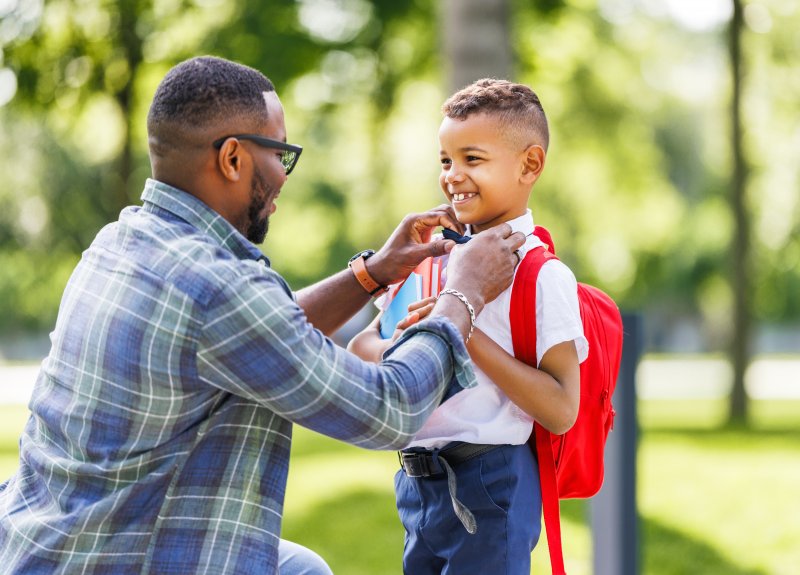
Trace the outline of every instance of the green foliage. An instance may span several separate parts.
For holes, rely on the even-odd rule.
[[[522,9],[514,27],[520,58],[520,78],[539,91],[551,123],[552,137],[547,167],[531,202],[539,221],[552,228],[563,255],[580,277],[606,288],[624,307],[645,310],[654,324],[669,322],[675,316],[699,315],[708,327],[708,346],[716,350],[726,344],[732,287],[726,278],[732,264],[728,249],[735,234],[728,202],[730,173],[728,116],[729,101],[723,13],[715,24],[688,14],[671,14],[669,7],[656,10],[642,3],[588,2],[574,0],[546,17]],[[779,116],[769,110],[767,88],[773,82],[797,96],[796,74],[798,47],[785,37],[787,21],[778,21],[777,13],[798,23],[799,11],[784,2],[753,3],[747,10],[749,61],[754,73],[748,82],[746,143],[753,162],[771,176],[756,177],[750,191],[752,215],[756,222],[756,319],[773,321],[790,314],[796,320],[797,298],[789,294],[799,275],[789,267],[797,257],[798,193],[798,149],[788,134],[780,136],[783,146],[767,139],[784,131],[778,125],[767,131],[756,115],[770,122]],[[783,118],[795,117],[775,90]],[[779,50],[781,57],[766,57],[767,45]],[[796,57],[787,59],[785,49]]]
[[[34,331],[41,332],[51,330],[55,322],[56,313],[62,292],[73,269],[77,262],[77,257],[69,253],[53,253],[37,251],[0,251],[0,267],[3,271],[0,275],[0,293],[5,294],[0,300],[0,317],[5,331]]]
[[[103,223],[113,220],[121,207],[136,200],[148,171],[144,119],[154,87],[172,64],[203,52],[228,57],[263,70],[276,84],[286,109],[289,139],[305,145],[304,157],[282,194],[265,250],[292,285],[299,287],[340,269],[350,254],[369,245],[376,248],[405,213],[439,204],[436,132],[445,95],[440,70],[440,5],[422,0],[301,0],[280,2],[201,0],[53,0],[42,4],[18,0],[7,3],[0,28],[0,70],[14,71],[17,96],[0,109],[0,147],[7,176],[0,183],[0,250],[63,250],[76,257]],[[605,288],[626,308],[644,309],[657,322],[683,316],[700,316],[712,337],[706,346],[720,349],[726,336],[732,287],[727,281],[731,238],[736,234],[728,205],[728,81],[723,15],[708,21],[675,13],[672,4],[583,0],[556,0],[534,3],[511,1],[517,79],[533,85],[545,104],[553,136],[546,169],[530,202],[538,222],[551,227],[563,257],[580,278]],[[745,49],[749,69],[745,97],[746,144],[753,170],[749,196],[757,261],[753,307],[757,320],[795,322],[800,315],[800,214],[796,103],[800,94],[796,33],[800,10],[787,0],[763,0],[747,3]],[[297,231],[311,227],[319,232],[298,242]],[[0,102],[7,82],[7,74],[0,76]],[[46,213],[38,225],[35,214]]]

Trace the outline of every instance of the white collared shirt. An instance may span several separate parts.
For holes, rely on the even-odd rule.
[[[482,370],[475,366],[478,386],[460,391],[437,408],[409,446],[432,448],[441,447],[453,441],[460,441],[479,444],[521,444],[527,441],[532,431],[533,419],[509,399],[501,389],[496,386]],[[588,342],[584,336],[577,298],[577,282],[571,270],[559,260],[550,260],[543,265],[537,280],[536,318],[537,340],[537,362],[554,345],[567,341],[575,341],[579,362],[583,362],[588,354]],[[476,326],[512,356],[513,346],[509,317],[512,287],[509,287],[494,300],[486,304],[476,320]],[[508,222],[514,232],[520,231],[526,234],[526,241],[521,250],[523,257],[529,250],[545,244],[534,234],[534,221],[530,210],[525,214]]]

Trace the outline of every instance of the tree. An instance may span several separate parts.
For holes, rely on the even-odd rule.
[[[730,202],[735,224],[734,232],[732,236],[730,257],[732,266],[731,280],[733,293],[733,332],[729,352],[730,361],[733,367],[733,385],[730,397],[730,420],[736,423],[746,423],[748,407],[744,378],[751,354],[750,346],[752,319],[750,304],[752,275],[751,264],[750,218],[746,198],[749,171],[743,148],[742,86],[745,73],[742,52],[742,38],[744,29],[742,0],[733,0],[733,14],[729,24],[728,41],[731,76],[731,131],[730,135],[732,167]]]
[[[511,10],[508,0],[445,0],[440,11],[444,58],[443,67],[447,78],[448,92],[452,93],[483,77],[492,77],[511,80],[513,65],[510,22]]]
[[[531,199],[537,221],[551,228],[575,274],[608,290],[622,306],[647,313],[648,341],[661,348],[671,325],[693,323],[704,339],[680,350],[718,351],[728,345],[735,289],[747,285],[751,320],[790,323],[800,316],[800,202],[797,198],[800,160],[796,139],[798,87],[796,33],[800,11],[781,0],[744,3],[747,45],[738,49],[750,63],[744,115],[749,196],[760,200],[744,208],[759,263],[744,272],[745,282],[733,279],[728,255],[738,230],[732,203],[727,107],[726,18],[699,30],[677,20],[671,12],[677,3],[490,0],[322,0],[218,2],[183,0],[7,0],[0,8],[0,155],[4,174],[0,189],[0,325],[20,323],[39,329],[49,327],[65,275],[100,226],[115,218],[121,205],[136,201],[140,184],[149,173],[143,120],[155,86],[171,65],[202,52],[220,55],[260,68],[275,82],[286,109],[289,138],[306,146],[301,166],[290,178],[265,250],[293,285],[303,285],[339,268],[355,250],[376,245],[403,213],[439,203],[435,133],[443,97],[481,76],[503,76],[530,84],[541,97],[553,130],[547,168]],[[10,72],[17,86],[16,96],[8,103]],[[297,243],[296,229],[315,231]]]

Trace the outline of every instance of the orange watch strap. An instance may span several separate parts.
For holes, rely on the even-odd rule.
[[[371,276],[366,269],[365,260],[364,256],[359,256],[348,263],[356,279],[367,292],[372,296],[376,295],[379,292],[384,291],[388,288],[377,283]]]

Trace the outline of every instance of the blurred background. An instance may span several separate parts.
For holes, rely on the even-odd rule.
[[[138,199],[149,170],[144,119],[153,93],[166,71],[181,60],[206,53],[226,57],[260,69],[274,82],[285,108],[289,142],[304,145],[302,160],[285,186],[263,250],[295,289],[342,269],[350,255],[369,246],[377,249],[404,214],[441,204],[437,134],[441,104],[450,93],[481,76],[505,77],[528,84],[539,94],[551,124],[548,164],[530,199],[536,222],[551,229],[560,254],[580,280],[602,287],[627,311],[642,317],[643,350],[636,381],[639,417],[638,506],[641,519],[642,573],[800,574],[800,527],[788,518],[800,514],[800,143],[800,2],[783,0],[199,0],[0,0],[0,404],[0,470],[4,477],[15,470],[16,444],[37,365],[47,352],[62,290],[74,265],[99,229]],[[365,454],[298,429],[286,521],[287,535],[319,549],[338,573],[399,573],[402,531],[392,509],[392,454]],[[565,545],[570,573],[591,573],[591,543],[583,502],[566,505]],[[341,344],[372,316],[369,307],[337,335]],[[357,481],[340,470],[342,460],[362,472]],[[343,537],[349,521],[357,535]]]

